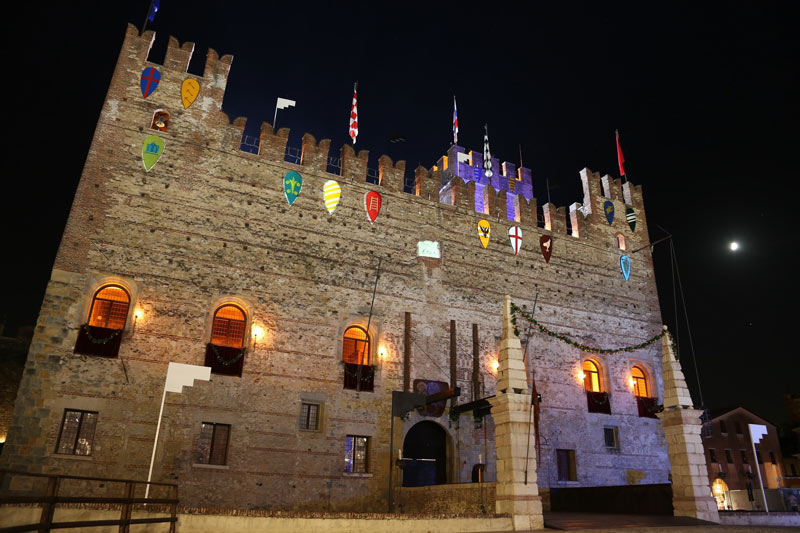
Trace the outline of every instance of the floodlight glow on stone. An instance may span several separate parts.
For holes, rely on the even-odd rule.
[[[739,245],[737,241],[736,243],[735,241],[730,243],[730,247],[729,245],[731,251],[736,251],[739,249]]]

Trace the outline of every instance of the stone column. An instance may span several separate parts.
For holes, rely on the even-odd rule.
[[[673,503],[675,516],[687,516],[719,523],[719,518],[716,501],[713,497],[709,483],[704,450],[701,439],[701,419],[702,411],[693,407],[693,403],[680,364],[675,357],[671,341],[667,334],[662,339],[662,366],[664,385],[664,411],[658,414],[665,433],[672,472]]]
[[[505,296],[502,335],[500,346],[497,389],[496,396],[490,400],[495,427],[495,438],[497,462],[496,513],[511,514],[514,531],[544,528],[541,498],[538,491],[535,447],[528,454],[527,435],[533,429],[529,421],[531,404],[520,341],[515,334],[511,318],[510,296]],[[525,481],[526,456],[528,460],[527,485]]]

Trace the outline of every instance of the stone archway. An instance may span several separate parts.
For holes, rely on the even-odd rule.
[[[405,462],[403,476],[403,486],[409,487],[414,486],[421,486],[447,483],[447,444],[448,438],[447,433],[439,424],[429,421],[421,421],[414,425],[407,433],[403,445],[403,457],[411,460]]]

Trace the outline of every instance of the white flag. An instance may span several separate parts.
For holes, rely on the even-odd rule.
[[[182,393],[182,386],[193,386],[195,379],[209,381],[211,369],[210,367],[201,366],[170,362],[168,366],[165,388],[166,392],[173,392]]]
[[[292,107],[296,105],[296,101],[282,98],[278,97],[276,107],[278,109],[285,109],[288,107]]]
[[[760,442],[761,438],[767,434],[767,427],[764,425],[752,424],[748,424],[749,429],[751,437],[751,441],[755,444]]]

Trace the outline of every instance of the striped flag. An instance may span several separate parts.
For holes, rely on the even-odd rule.
[[[354,91],[351,109],[349,127],[349,135],[352,139],[354,145],[356,142],[356,138],[358,134],[358,123],[357,100],[357,81],[354,85]]]
[[[620,175],[626,177],[625,173],[624,164],[625,160],[622,152],[620,143],[618,130],[616,130],[616,142],[618,161]]]
[[[488,131],[488,125],[485,123],[484,147],[483,156],[484,162],[483,160],[484,175],[490,179],[493,175],[492,168],[491,155],[489,146]]]
[[[453,134],[454,144],[457,144],[458,140],[457,141],[458,129],[458,122],[457,111],[456,98],[454,95],[454,101],[453,124]]]

